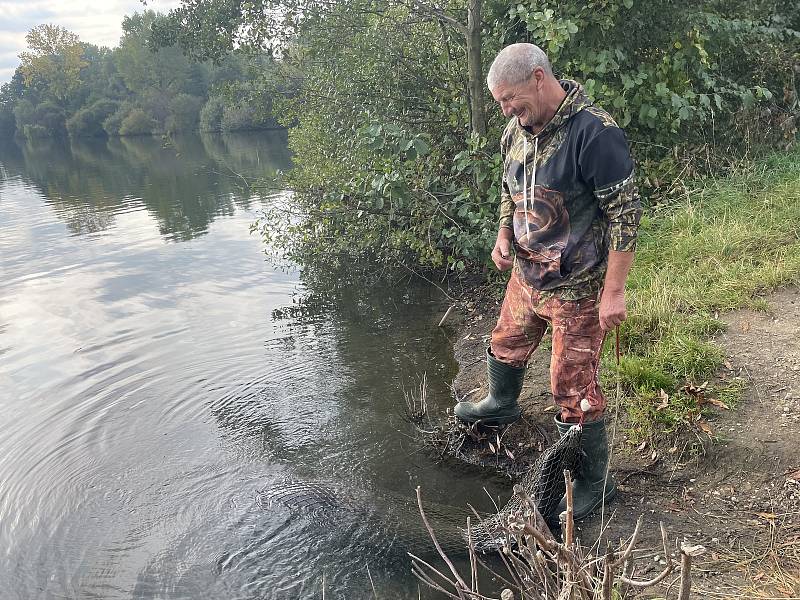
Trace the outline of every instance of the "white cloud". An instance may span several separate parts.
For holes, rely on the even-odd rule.
[[[19,61],[9,62],[8,57],[17,55],[25,50],[25,34],[32,28],[44,22],[62,26],[77,34],[82,41],[101,46],[113,47],[117,45],[122,34],[121,24],[124,15],[147,9],[166,12],[180,4],[179,0],[149,0],[146,7],[138,0],[76,0],[66,3],[56,0],[1,0],[0,5],[0,84],[9,81]]]

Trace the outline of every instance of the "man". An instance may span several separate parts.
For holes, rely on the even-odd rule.
[[[561,408],[555,424],[563,436],[573,423],[583,422],[582,447],[585,454],[580,471],[574,479],[574,518],[581,519],[615,496],[615,486],[606,473],[609,454],[604,413],[606,402],[597,378],[603,335],[626,319],[625,282],[633,259],[641,206],[633,180],[633,163],[624,134],[607,112],[593,105],[577,82],[555,79],[545,53],[533,44],[514,44],[503,49],[494,60],[487,77],[488,88],[506,116],[511,118],[500,139],[504,167],[499,230],[491,257],[500,271],[512,268],[501,312],[487,351],[489,395],[478,403],[458,402],[454,413],[464,421],[497,424],[511,423],[521,416],[518,402],[526,365],[549,323],[552,331],[551,385],[555,402]]]

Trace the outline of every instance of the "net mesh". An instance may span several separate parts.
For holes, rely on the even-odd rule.
[[[551,531],[556,531],[559,527],[558,505],[565,493],[564,469],[569,469],[573,474],[579,466],[581,455],[580,447],[581,429],[577,426],[569,429],[567,433],[542,453],[519,483],[534,502]],[[508,522],[509,515],[523,511],[523,500],[516,493],[496,514],[471,527],[471,539],[477,551],[484,552],[498,551],[506,542],[507,538],[503,528]],[[465,530],[462,535],[467,535]]]

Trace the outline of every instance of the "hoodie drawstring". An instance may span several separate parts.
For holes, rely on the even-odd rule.
[[[530,234],[530,227],[528,215],[527,172],[527,137],[523,137],[523,206],[525,214],[526,232],[526,236]],[[531,191],[531,197],[530,202],[532,212],[535,200],[536,170],[538,158],[538,135],[534,139],[534,153],[530,187]]]

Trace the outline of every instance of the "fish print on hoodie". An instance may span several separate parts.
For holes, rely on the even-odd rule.
[[[579,84],[570,80],[561,80],[567,95],[554,116],[537,135],[532,134],[513,116],[500,139],[504,167],[500,217],[500,226],[514,229],[515,267],[531,287],[566,300],[574,300],[597,295],[602,286],[607,264],[608,250],[634,251],[642,206],[634,182],[634,167],[625,135],[608,113],[592,104]]]

